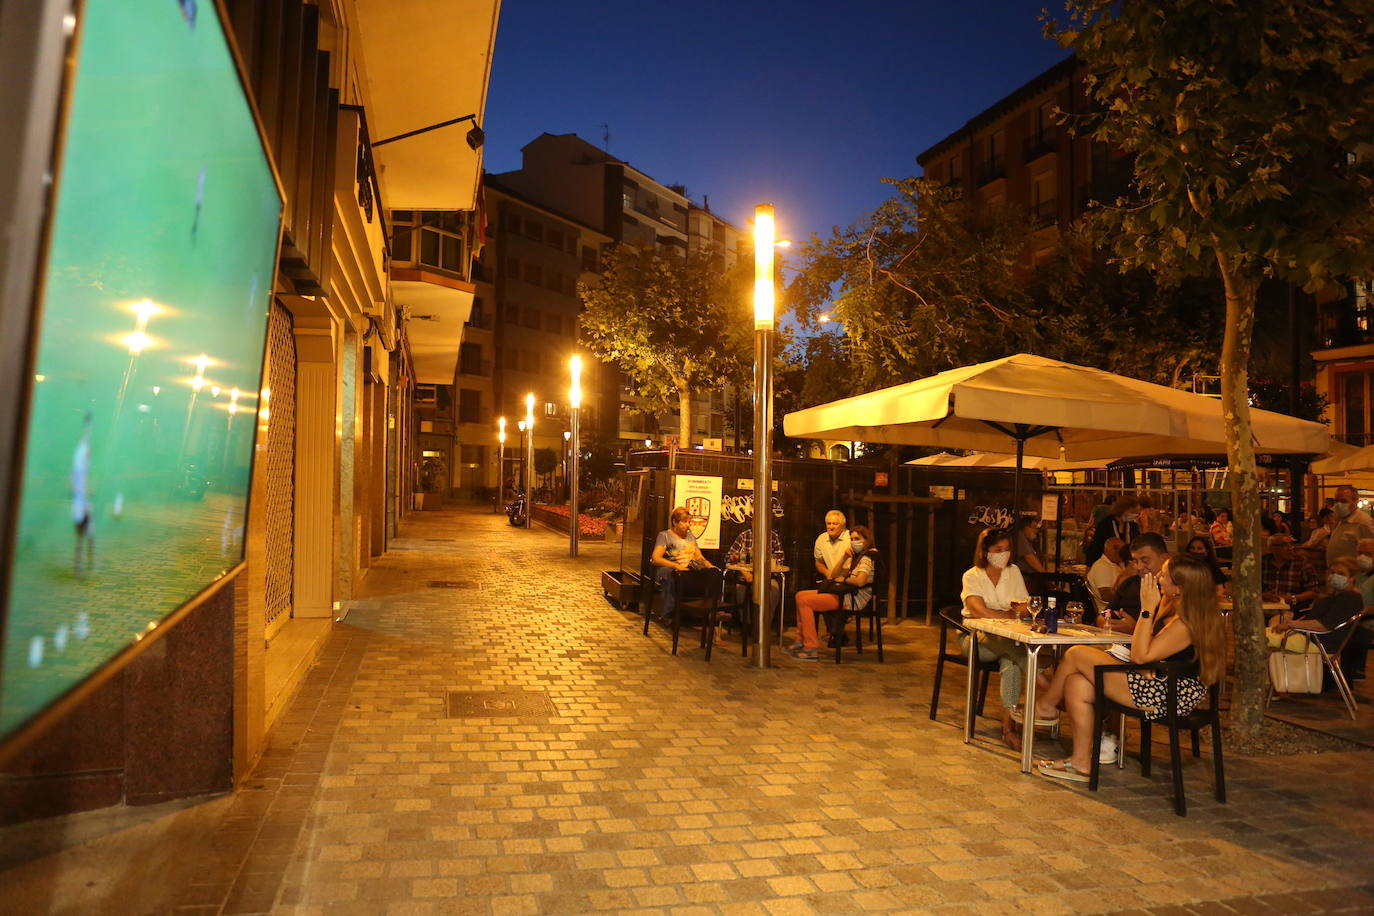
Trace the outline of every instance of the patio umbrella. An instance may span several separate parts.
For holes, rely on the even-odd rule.
[[[1016,458],[1007,454],[980,453],[964,456],[957,456],[946,452],[906,462],[907,465],[920,466],[969,467],[1007,469],[1016,467]],[[1045,458],[1037,456],[1023,457],[1022,468],[1044,471],[1070,471],[1103,469],[1109,466],[1105,459],[1091,459],[1084,461],[1070,461],[1054,458]]]
[[[1013,511],[1019,511],[1020,471],[1026,454],[1076,461],[1143,455],[1224,453],[1225,439],[1220,400],[1030,354],[1018,354],[791,413],[783,419],[787,436],[1016,452]],[[1250,411],[1255,450],[1268,453],[1324,453],[1330,439],[1324,425],[1262,410]]]
[[[1312,474],[1331,476],[1337,476],[1374,470],[1374,446],[1359,448],[1338,442],[1332,442],[1329,455],[1311,463],[1310,470]]]

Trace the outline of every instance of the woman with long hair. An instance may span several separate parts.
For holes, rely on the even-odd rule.
[[[1141,613],[1137,619],[1130,649],[1131,662],[1137,664],[1162,661],[1197,662],[1196,676],[1182,676],[1177,683],[1177,715],[1186,715],[1203,702],[1209,687],[1223,677],[1225,654],[1225,633],[1211,570],[1206,564],[1191,556],[1177,555],[1167,561],[1157,578],[1148,572],[1141,575]],[[1048,777],[1085,783],[1089,778],[1095,694],[1093,677],[1096,666],[1119,663],[1110,653],[1089,645],[1071,647],[1036,703],[1036,717],[1052,718],[1061,702],[1073,723],[1073,756],[1062,760],[1040,760],[1036,771]],[[1149,672],[1108,672],[1103,680],[1106,694],[1112,701],[1146,711],[1151,720],[1166,716],[1167,684]]]
[[[961,595],[963,616],[978,618],[1015,618],[1012,603],[1028,600],[1028,592],[1021,572],[1011,561],[1013,539],[1008,529],[985,529],[978,537],[975,548],[973,566],[963,574]],[[1002,735],[1004,742],[1016,749],[1021,749],[1021,734],[1015,723],[1014,715],[1025,678],[1026,662],[1025,650],[1018,644],[1001,636],[983,634],[979,639],[979,661],[986,665],[997,664],[999,668],[1003,710]],[[961,641],[965,651],[968,643]]]
[[[867,526],[857,525],[850,529],[850,555],[844,562],[838,574],[827,581],[835,591],[807,590],[798,592],[795,597],[799,641],[787,650],[792,657],[808,661],[818,660],[819,644],[815,615],[828,612],[862,610],[872,598],[872,583],[875,573],[874,567],[875,543]],[[844,615],[837,615],[837,621],[831,629],[834,639],[842,638]]]
[[[1208,565],[1212,572],[1215,584],[1222,587],[1229,581],[1229,577],[1221,570],[1219,561],[1211,542],[1207,538],[1200,536],[1194,536],[1185,546],[1184,552]]]
[[[1045,568],[1036,551],[1036,543],[1041,527],[1041,519],[1035,514],[1023,514],[1012,526],[1011,533],[1013,548],[1013,563],[1025,574],[1046,572]]]

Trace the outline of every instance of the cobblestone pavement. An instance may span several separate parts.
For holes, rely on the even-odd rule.
[[[1020,774],[1012,753],[995,744],[997,718],[985,718],[974,746],[961,742],[963,668],[952,670],[938,721],[928,720],[934,631],[910,623],[889,628],[887,663],[847,651],[842,665],[780,659],[771,671],[752,668],[727,649],[705,662],[691,630],[675,658],[662,627],[640,635],[640,620],[604,601],[597,575],[619,555],[615,545],[584,544],[580,559],[568,559],[565,536],[510,528],[502,515],[462,510],[414,517],[367,577],[368,596],[355,604],[273,737],[269,753],[206,842],[213,851],[177,897],[185,912],[569,914],[579,913],[782,914],[883,912],[1078,913],[1130,910],[1169,913],[1374,911],[1374,829],[1368,753],[1227,760],[1229,805],[1214,802],[1209,760],[1185,758],[1188,818],[1172,814],[1167,750],[1148,780],[1133,763],[1108,771],[1098,794]],[[476,715],[448,708],[451,690],[474,694]]]

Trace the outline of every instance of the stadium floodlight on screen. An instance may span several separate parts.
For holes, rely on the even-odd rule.
[[[241,565],[256,426],[268,409],[260,385],[283,199],[216,0],[83,0],[78,10],[41,264],[36,279],[27,398],[16,439],[21,449],[0,566],[4,606],[0,693],[0,740],[14,739],[63,698],[68,702],[131,656],[153,631]]]

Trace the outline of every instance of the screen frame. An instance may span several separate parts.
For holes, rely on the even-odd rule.
[[[10,577],[18,525],[19,491],[27,449],[38,340],[42,324],[46,274],[50,255],[74,86],[85,23],[85,0],[74,0],[69,7],[60,0],[46,0],[35,14],[30,32],[7,29],[18,42],[27,39],[32,50],[15,59],[17,75],[0,68],[0,76],[19,76],[6,80],[21,102],[28,100],[28,135],[47,130],[48,156],[31,157],[30,168],[14,171],[15,198],[27,187],[47,185],[38,207],[16,208],[16,222],[36,229],[29,264],[6,263],[0,282],[10,274],[27,275],[29,284],[11,297],[8,282],[0,313],[4,328],[13,324],[21,333],[7,336],[3,355],[17,357],[4,363],[17,368],[17,373],[6,373],[8,398],[0,399],[0,441],[9,446],[0,464],[4,492],[0,494],[0,652],[8,629]],[[243,557],[158,621],[156,626],[140,636],[0,740],[0,765],[9,761],[162,638],[175,625],[238,578],[247,565],[246,537]],[[200,0],[214,8],[278,198],[277,231],[269,306],[281,292],[280,265],[286,195],[225,0]],[[252,520],[253,488],[260,432],[255,429],[249,461],[249,483],[245,498],[245,526]],[[266,379],[270,321],[264,320],[258,388]],[[60,80],[55,80],[46,60],[61,48]],[[66,32],[69,15],[75,18],[68,36]],[[0,50],[8,50],[9,40],[0,43]]]

